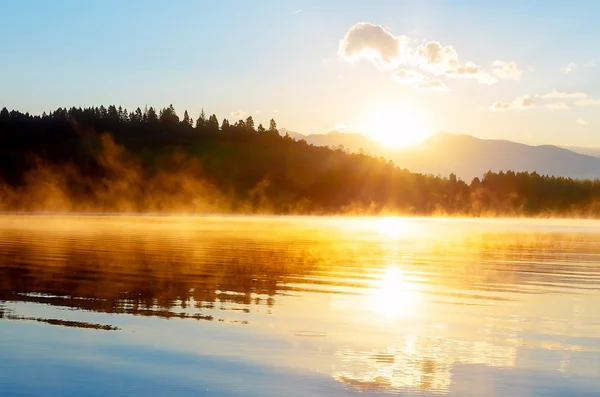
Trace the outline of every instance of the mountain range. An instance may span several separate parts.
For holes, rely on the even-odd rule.
[[[279,131],[281,135],[287,135],[296,140],[304,140],[308,143],[317,146],[327,146],[335,149],[340,148],[353,152],[362,152],[391,160],[400,167],[414,172],[446,176],[453,173],[467,182],[489,171],[497,172],[511,170],[517,172],[523,171],[534,172],[543,175],[550,175],[583,179],[593,179],[600,178],[600,148],[570,147],[562,147],[550,145],[535,146],[504,140],[481,139],[470,135],[463,135],[441,132],[414,146],[394,149],[387,147],[363,134],[334,131],[324,134],[311,134],[307,135],[281,128]]]

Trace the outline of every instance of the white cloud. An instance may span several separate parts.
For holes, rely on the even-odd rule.
[[[509,62],[501,61],[494,61],[492,64],[493,70],[492,68],[492,73],[501,79],[505,79],[520,80],[523,72],[519,67],[517,63],[513,61]]]
[[[496,83],[498,78],[496,78],[485,71],[479,66],[469,61],[462,65],[457,65],[445,75],[449,77],[474,78],[478,80],[479,82],[490,85]]]
[[[584,100],[579,100],[574,103],[579,106],[594,105],[600,105],[600,99],[582,99]]]
[[[418,60],[421,69],[428,72],[439,76],[444,75],[448,77],[473,78],[485,84],[491,84],[496,83],[497,79],[472,62],[468,61],[463,64],[458,60],[458,54],[453,46],[442,46],[438,41],[430,41],[418,47],[417,52]]]
[[[247,112],[244,110],[238,110],[230,113],[231,116],[237,118],[241,118],[245,116]]]
[[[404,84],[415,84],[420,82],[424,80],[425,76],[422,74],[416,71],[408,69],[399,69],[393,73],[393,78],[397,83]]]
[[[570,99],[587,98],[588,94],[583,92],[559,92],[555,90],[553,90],[553,91],[547,94],[541,95],[541,98],[546,99],[552,99],[559,98]]]
[[[343,40],[340,41],[338,52],[343,58],[350,62],[355,62],[361,59],[367,59],[373,61],[378,67],[391,67],[402,56],[402,52],[408,39],[404,36],[394,36],[390,31],[379,25],[361,22],[354,25],[347,33]]]
[[[588,121],[581,118],[577,118],[579,119],[576,119],[576,123],[580,124],[581,125],[588,125]]]
[[[464,62],[460,60],[457,52],[453,46],[444,46],[437,41],[429,41],[417,46],[406,36],[397,36],[383,26],[360,22],[351,27],[339,44],[338,53],[344,60],[353,63],[363,59],[371,61],[380,69],[392,70],[402,65],[418,68],[427,73],[441,77],[451,77],[470,78],[489,85],[497,82],[498,78],[519,80],[522,73],[516,62],[497,61],[493,63],[492,74],[483,68],[470,61]],[[418,79],[416,72],[408,72],[403,69],[395,72],[394,79],[400,83],[411,84]]]
[[[524,96],[514,100],[514,101],[510,103],[504,102],[497,102],[491,105],[489,108],[490,111],[503,111],[515,109],[530,109],[535,107],[535,103],[530,96]]]
[[[547,109],[554,110],[567,110],[571,108],[564,102],[555,102],[557,103],[552,103],[545,106]]]
[[[565,68],[564,67],[564,72],[567,73],[571,73],[577,66],[577,64],[573,62],[569,62]]]
[[[593,59],[588,62],[584,64],[583,63],[583,67],[591,67],[596,65],[596,61],[597,60]]]
[[[298,14],[304,11],[301,9],[299,9],[291,13],[294,14]]]
[[[427,92],[436,91],[440,92],[443,91],[450,91],[450,90],[442,81],[438,79],[434,79],[434,80],[423,81],[416,86],[415,89],[419,91],[429,91]]]
[[[446,73],[458,65],[458,55],[453,46],[442,46],[438,41],[431,41],[422,45],[417,48],[417,54],[420,58],[419,62],[422,69],[434,74],[439,75]]]
[[[274,109],[273,111],[274,113],[278,113],[279,111],[279,109]]]

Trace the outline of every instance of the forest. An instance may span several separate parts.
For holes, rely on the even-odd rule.
[[[580,180],[507,170],[499,173],[489,172],[471,181],[460,180],[453,174],[446,176],[413,173],[390,161],[344,150],[313,146],[279,134],[274,119],[266,126],[256,126],[252,117],[234,122],[201,112],[197,117],[191,117],[186,110],[180,118],[172,105],[159,111],[152,107],[131,111],[113,105],[87,108],[60,108],[48,114],[34,115],[4,108],[0,112],[0,211],[218,213],[372,215],[517,216],[565,216],[600,217],[600,180]]]

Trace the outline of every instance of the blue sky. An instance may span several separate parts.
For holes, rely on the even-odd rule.
[[[274,116],[279,126],[305,133],[322,133],[344,124],[351,131],[373,132],[369,125],[379,108],[398,108],[398,120],[388,116],[389,134],[412,134],[418,137],[442,130],[537,144],[543,143],[600,146],[600,76],[599,23],[600,3],[589,1],[506,1],[502,2],[452,1],[210,1],[59,1],[0,1],[0,41],[2,48],[0,67],[0,106],[36,113],[62,106],[86,106],[115,103],[131,108],[148,106],[163,107],[172,102],[180,114],[185,108],[194,116],[202,109],[233,120],[232,112],[239,111],[264,123]],[[411,54],[422,56],[403,63],[397,60],[382,62],[380,40],[391,40],[400,43],[408,42]],[[424,49],[448,49],[450,57],[437,65],[426,64]],[[398,73],[407,73],[412,78],[398,83]],[[370,26],[369,38],[358,27]],[[349,46],[341,46],[349,36]],[[471,72],[458,72],[470,66]]]

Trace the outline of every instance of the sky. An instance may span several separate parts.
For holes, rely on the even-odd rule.
[[[440,131],[537,144],[600,146],[600,23],[600,1],[474,1],[466,0],[314,1],[174,0],[169,2],[149,0],[105,1],[54,0],[0,0],[0,106],[32,113],[73,106],[121,105],[131,110],[147,105],[162,108],[172,103],[180,115],[186,110],[195,117],[203,107],[207,113],[234,121],[239,117],[253,116],[256,124],[276,119],[278,126],[303,133],[325,133],[333,129],[370,133],[401,137],[399,143],[414,141]]]

